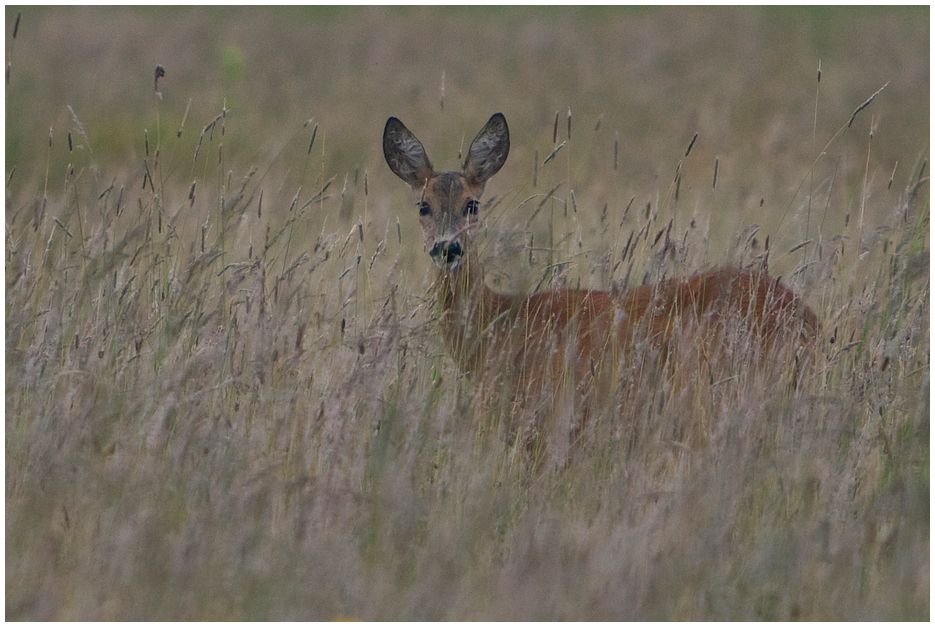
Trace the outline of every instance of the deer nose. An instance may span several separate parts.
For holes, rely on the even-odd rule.
[[[457,241],[437,241],[430,252],[430,255],[436,263],[452,264],[458,261],[462,255],[462,249],[461,244]]]

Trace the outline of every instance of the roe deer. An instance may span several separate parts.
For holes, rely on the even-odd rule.
[[[593,390],[596,377],[605,381],[598,394],[609,394],[625,375],[616,364],[633,352],[654,349],[664,357],[677,332],[693,329],[690,339],[704,361],[741,346],[751,354],[746,363],[764,363],[777,343],[808,345],[820,331],[817,317],[790,289],[762,271],[729,267],[627,289],[621,293],[575,289],[556,289],[525,294],[503,294],[486,286],[483,268],[472,245],[471,232],[476,225],[480,199],[487,181],[503,167],[509,153],[509,131],[504,115],[494,114],[473,140],[460,171],[435,172],[421,142],[395,117],[387,119],[383,137],[384,156],[391,170],[415,192],[426,249],[440,270],[436,284],[441,330],[449,350],[460,370],[475,379],[500,378],[490,384],[495,388],[507,388],[514,406],[522,406],[529,397],[546,393],[557,394],[566,404]],[[744,329],[747,343],[726,348],[726,331],[733,326]],[[558,391],[573,386],[571,396]],[[527,446],[536,441],[525,434]],[[586,407],[580,423],[587,419]]]

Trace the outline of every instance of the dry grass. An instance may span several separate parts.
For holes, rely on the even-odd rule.
[[[6,278],[6,619],[693,619],[929,619],[928,11],[577,11],[380,9],[301,12],[25,8],[16,41],[11,39],[17,9],[7,9]],[[496,109],[510,120],[514,147],[506,167],[489,186],[487,258],[493,283],[516,288],[548,280],[601,287],[688,272],[726,261],[762,261],[769,235],[769,267],[805,297],[825,326],[813,369],[796,386],[764,386],[754,371],[729,380],[630,378],[604,403],[567,468],[530,478],[505,442],[502,407],[482,402],[442,352],[428,290],[433,276],[407,192],[382,163],[379,135],[388,114],[402,117],[443,165],[454,165],[463,142]],[[839,134],[858,105],[888,81],[888,87]],[[153,68],[166,65],[162,100],[153,96]]]

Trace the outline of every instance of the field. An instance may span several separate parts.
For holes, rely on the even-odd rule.
[[[7,620],[926,620],[930,619],[929,8],[279,8],[78,8],[6,7],[5,467]],[[817,313],[823,327],[811,368],[795,382],[766,385],[754,374],[713,381],[702,374],[623,381],[566,464],[534,474],[506,440],[503,409],[488,404],[443,351],[431,289],[437,273],[423,247],[414,197],[384,163],[380,136],[388,116],[397,116],[422,139],[437,168],[455,168],[476,131],[498,110],[510,121],[511,156],[485,193],[483,255],[491,287],[526,291],[539,283],[612,289],[728,264],[767,264]]]

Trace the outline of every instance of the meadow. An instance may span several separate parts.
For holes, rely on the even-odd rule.
[[[6,7],[5,482],[6,616],[7,620],[923,620],[930,619],[929,8],[913,8],[226,8]],[[389,115],[398,117],[423,140],[437,168],[456,168],[477,129],[498,110],[510,121],[511,155],[484,195],[483,255],[491,287],[515,291],[556,284],[615,290],[722,265],[763,265],[802,296],[823,324],[811,367],[792,384],[766,385],[754,374],[719,380],[696,376],[623,380],[566,465],[533,474],[507,440],[502,409],[485,403],[443,350],[431,288],[437,274],[422,243],[415,198],[384,164],[380,134]]]

